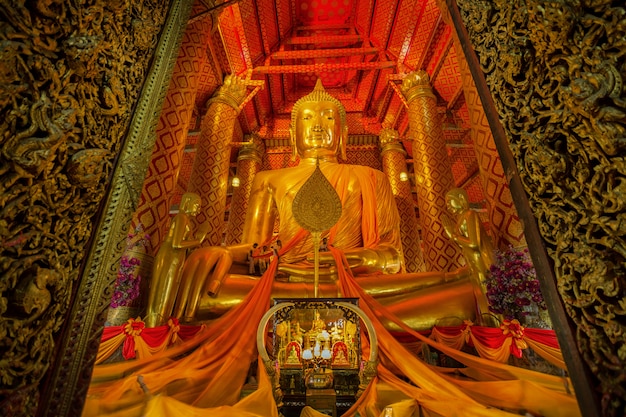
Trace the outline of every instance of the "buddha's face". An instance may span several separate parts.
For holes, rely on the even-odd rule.
[[[306,102],[298,109],[295,120],[295,126],[292,126],[292,145],[294,140],[298,154],[302,157],[306,158],[311,157],[336,156],[343,139],[344,133],[348,129],[342,125],[339,109],[336,104],[329,101],[316,101],[312,102]]]
[[[195,196],[187,196],[181,203],[181,210],[186,213],[190,215],[196,215],[199,213],[201,206],[201,202],[200,198],[196,198]]]
[[[467,204],[463,196],[459,194],[448,194],[446,200],[446,204],[449,211],[450,212],[455,214],[460,213],[466,209]]]

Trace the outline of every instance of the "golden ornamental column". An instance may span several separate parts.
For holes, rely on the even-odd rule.
[[[209,223],[210,227],[203,244],[212,246],[221,245],[223,238],[224,218],[230,158],[230,147],[233,137],[240,105],[246,96],[246,86],[243,80],[233,75],[228,75],[223,84],[208,102],[208,109],[201,122],[201,132],[197,143],[196,152],[187,191],[200,195],[202,199],[202,204],[200,212],[197,216],[196,224]]]
[[[413,154],[420,223],[421,227],[424,257],[427,270],[451,270],[459,267],[460,250],[445,234],[442,222],[442,215],[446,214],[446,193],[455,186],[442,131],[440,118],[436,110],[436,98],[431,87],[428,74],[422,70],[409,73],[403,80],[401,89],[407,101],[410,130],[413,137]]]
[[[471,138],[478,163],[480,176],[487,207],[490,226],[490,234],[494,237],[495,248],[504,248],[510,245],[516,247],[527,246],[522,225],[517,213],[505,173],[494,140],[493,135],[484,111],[477,89],[470,71],[456,31],[452,30],[454,47],[462,80],[464,97],[468,108],[471,131]],[[445,22],[452,27],[448,8],[443,0],[438,0],[438,4]]]
[[[253,180],[255,176],[260,170],[262,161],[262,152],[258,144],[252,141],[244,143],[240,148],[237,163],[236,177],[239,182],[238,186],[233,185],[233,189],[229,219],[225,239],[225,245],[240,244],[243,234],[243,228],[250,194]]]
[[[406,152],[398,140],[399,134],[396,130],[384,126],[379,135],[379,140],[383,170],[389,179],[401,219],[401,238],[406,271],[411,272],[426,271],[421,246],[418,220],[415,213],[415,204],[412,197],[411,184],[408,177],[408,171],[406,161]]]

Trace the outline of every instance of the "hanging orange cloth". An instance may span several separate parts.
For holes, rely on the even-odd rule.
[[[269,307],[271,291],[278,261],[276,258],[244,301],[200,333],[192,340],[143,360],[132,361],[111,365],[100,365],[95,368],[83,416],[107,415],[104,411],[111,413],[145,404],[154,395],[160,395],[204,409],[237,403],[250,366],[257,355],[254,335],[261,318]],[[303,230],[285,245],[282,250],[289,250],[292,245],[307,235]],[[163,404],[165,400],[159,399],[159,403]]]
[[[362,289],[352,275],[344,254],[339,250],[330,248],[338,266],[339,284],[345,297],[360,297],[360,307],[372,322],[377,334],[381,363],[391,363],[420,390],[420,395],[425,395],[435,402],[429,402],[417,397],[416,391],[411,394],[421,405],[434,413],[439,413],[437,404],[458,404],[448,409],[449,413],[434,415],[457,415],[450,410],[463,410],[463,415],[479,415],[484,416],[511,415],[493,407],[501,407],[513,410],[525,410],[545,416],[558,417],[569,415],[573,416],[580,415],[576,399],[573,395],[566,394],[562,378],[491,361],[455,350],[415,332],[399,320],[382,305]],[[447,375],[426,364],[406,350],[383,326],[381,319],[394,322],[417,339],[439,350],[445,354],[467,365],[470,370],[481,376],[478,381],[469,381]],[[398,382],[388,376],[392,375],[383,365],[379,365],[378,373],[389,377],[388,382],[401,389]]]
[[[549,417],[573,416],[580,415],[574,395],[566,394],[561,378],[493,362],[455,350],[411,330],[361,288],[351,274],[343,252],[330,247],[338,266],[340,290],[345,297],[360,297],[360,306],[373,323],[378,339],[380,363],[377,376],[345,416],[379,416],[389,406],[396,414],[410,416],[417,408],[423,416],[478,416],[493,417],[514,415],[500,409],[525,410]],[[258,367],[259,389],[248,397],[239,399],[250,364],[256,358],[256,331],[261,318],[269,307],[274,275],[278,265],[276,259],[244,301],[198,334],[192,340],[148,358],[114,365],[96,366],[82,417],[101,416],[200,416],[277,417],[272,387],[263,366]],[[453,373],[430,366],[405,349],[383,326],[381,319],[395,322],[416,339],[467,365]],[[302,230],[282,248],[282,253],[307,235]],[[314,410],[305,409],[303,415],[318,416]],[[399,378],[400,374],[409,380],[410,384]]]

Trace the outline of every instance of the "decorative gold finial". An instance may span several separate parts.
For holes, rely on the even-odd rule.
[[[321,171],[318,158],[316,168],[312,174],[297,192],[292,203],[292,210],[294,218],[299,225],[306,230],[311,232],[313,236],[314,258],[314,297],[318,297],[319,287],[319,249],[321,232],[329,229],[336,224],[340,217],[342,208],[340,199],[335,189],[330,183]]]

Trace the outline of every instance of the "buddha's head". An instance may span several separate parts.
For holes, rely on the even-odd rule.
[[[456,214],[464,211],[469,208],[469,199],[467,193],[464,189],[458,188],[454,188],[449,191],[446,195],[446,203],[448,210],[452,213]]]
[[[290,130],[291,144],[295,153],[302,158],[335,157],[340,149],[342,159],[346,159],[345,153],[348,129],[345,109],[341,102],[329,94],[323,87],[319,78],[313,91],[296,102],[292,108]]]
[[[201,199],[199,195],[191,192],[183,193],[179,207],[180,211],[191,215],[195,215],[199,212],[201,205]]]

